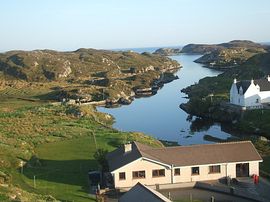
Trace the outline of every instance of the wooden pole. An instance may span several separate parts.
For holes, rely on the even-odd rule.
[[[96,150],[97,150],[97,144],[95,134],[94,132],[91,132],[93,136],[94,141]]]
[[[36,188],[36,176],[34,174],[34,188]]]

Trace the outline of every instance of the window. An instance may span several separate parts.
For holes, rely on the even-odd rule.
[[[220,165],[215,165],[213,166],[209,166],[209,173],[220,173]]]
[[[175,176],[179,176],[180,174],[180,168],[175,168],[174,170],[174,174]]]
[[[145,178],[145,171],[133,171],[133,179]]]
[[[199,175],[199,167],[193,167],[191,168],[192,174],[193,175]]]
[[[165,176],[165,169],[160,169],[158,170],[153,170],[152,173],[152,177],[160,177]]]
[[[119,175],[119,180],[125,180],[126,178],[125,172],[120,172]]]
[[[259,103],[259,99],[256,99],[256,103]]]

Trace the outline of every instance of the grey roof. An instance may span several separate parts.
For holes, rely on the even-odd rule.
[[[137,201],[144,202],[171,202],[171,200],[170,200],[160,193],[153,189],[144,185],[139,182],[126,193],[122,196],[120,197],[119,202],[139,202]]]
[[[107,154],[106,158],[107,158],[110,170],[111,171],[112,171],[125,165],[141,157],[143,157],[138,149],[137,144],[139,143],[133,142],[132,145],[132,152],[130,152],[124,153],[124,151],[123,147],[119,147],[119,148]]]
[[[154,148],[141,144],[137,142],[132,142],[132,151],[125,154],[122,148],[119,148],[112,152],[108,154],[107,158],[109,163],[110,171],[117,169],[137,159],[142,157],[157,161],[169,165],[180,166],[186,166],[201,165],[221,163],[235,162],[256,161],[261,161],[262,159],[255,148],[253,144],[249,141],[242,141],[238,142],[233,142],[201,145],[183,146],[172,147]]]
[[[242,86],[243,92],[244,95],[245,93],[249,87],[251,83],[251,81],[249,80],[242,80],[244,81],[240,81],[236,83],[236,85],[239,93],[240,86],[241,88]]]
[[[261,79],[257,80],[254,80],[254,84],[257,85],[257,83],[260,87],[260,91],[270,91],[270,82],[266,79]]]
[[[257,85],[257,83],[260,87],[260,91],[270,91],[270,82],[265,78],[261,79],[254,80],[254,84]],[[236,85],[239,92],[239,90],[241,86],[243,90],[243,94],[245,94],[245,93],[249,87],[251,83],[251,80],[242,80],[244,81],[240,81],[236,83]]]

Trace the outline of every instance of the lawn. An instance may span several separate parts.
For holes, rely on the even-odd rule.
[[[93,155],[96,149],[93,137],[82,137],[74,139],[40,145],[36,148],[36,152],[38,159],[33,159],[33,164],[39,164],[31,168],[26,168],[24,171],[24,179],[27,184],[42,193],[52,195],[58,199],[64,201],[89,201],[88,191],[89,192],[87,173],[90,169],[98,169],[97,162],[93,159]],[[34,175],[36,180],[36,185],[34,188]],[[90,198],[94,200],[92,196]]]

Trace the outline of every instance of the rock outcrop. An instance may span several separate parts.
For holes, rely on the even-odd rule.
[[[179,55],[181,53],[181,49],[179,48],[160,48],[156,50],[153,54],[161,55],[164,56],[168,56]]]

